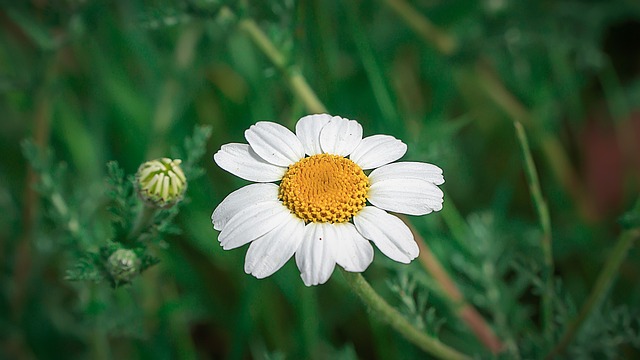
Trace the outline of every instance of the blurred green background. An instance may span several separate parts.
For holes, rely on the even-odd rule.
[[[188,358],[423,359],[426,355],[368,313],[337,271],[326,285],[305,288],[293,261],[264,281],[243,273],[245,248],[223,252],[210,221],[211,211],[227,194],[247,183],[217,168],[210,157],[225,142],[244,142],[243,131],[258,120],[278,121],[291,129],[299,117],[314,111],[296,93],[291,80],[303,76],[331,114],[359,120],[366,134],[385,133],[401,138],[410,148],[404,159],[435,163],[445,171],[444,211],[410,219],[463,293],[507,346],[501,358],[542,358],[557,341],[587,295],[621,231],[618,219],[635,204],[640,186],[640,9],[636,1],[593,1],[427,0],[411,2],[408,14],[401,1],[223,1],[210,0],[166,1],[27,0],[0,4],[0,264],[0,359]],[[131,175],[143,161],[170,155],[170,147],[180,145],[198,123],[214,128],[202,165],[207,174],[189,183],[188,199],[175,220],[182,233],[167,237],[154,251],[162,261],[127,285],[114,289],[103,283],[65,281],[65,273],[84,251],[94,251],[107,240],[96,235],[79,244],[51,216],[51,204],[33,189],[37,178],[22,154],[20,141],[30,137],[38,147],[52,149],[56,161],[67,165],[67,177],[57,185],[90,234],[108,234],[104,199],[106,163],[114,159]],[[438,285],[417,260],[409,266],[397,264],[379,254],[364,275],[390,303],[449,345],[484,359],[492,357],[460,319]],[[631,249],[609,294],[580,331],[565,356],[569,358],[631,358],[639,355],[638,319],[640,259],[637,246]],[[540,298],[543,236],[530,193],[513,121],[523,122],[549,210],[555,267],[553,332],[541,336]],[[283,62],[275,65],[254,42],[246,23],[256,24],[280,52]]]

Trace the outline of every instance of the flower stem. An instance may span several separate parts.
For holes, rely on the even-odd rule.
[[[439,261],[433,254],[422,237],[413,227],[406,217],[402,217],[403,221],[409,226],[420,249],[419,260],[425,268],[437,282],[452,306],[454,311],[461,321],[465,323],[482,344],[494,354],[499,353],[504,347],[502,341],[498,338],[482,316],[471,304],[466,301],[463,295],[453,280]],[[460,221],[461,229],[466,229],[466,224],[461,218],[455,221]],[[453,211],[457,214],[455,207]]]
[[[369,284],[360,273],[353,273],[342,270],[342,274],[358,297],[367,305],[371,312],[375,314],[378,319],[388,324],[402,335],[408,340],[423,350],[440,359],[470,359],[467,355],[463,354],[439,341],[438,339],[428,336],[416,328],[394,308],[387,303]]]
[[[143,204],[143,205],[136,218],[134,225],[131,230],[127,237],[128,240],[132,241],[138,236],[139,236],[153,218],[155,214],[157,209],[153,207]]]
[[[525,170],[530,189],[532,199],[536,209],[543,232],[541,243],[543,251],[544,263],[543,278],[545,282],[545,288],[542,295],[542,309],[543,329],[546,336],[550,337],[553,330],[553,313],[552,304],[553,282],[554,265],[553,261],[552,238],[549,210],[546,202],[543,197],[538,176],[524,128],[520,122],[514,121],[516,132],[523,154],[525,165]]]
[[[590,294],[577,316],[566,330],[558,343],[555,347],[546,357],[546,359],[552,359],[566,350],[576,335],[581,326],[588,318],[591,313],[601,302],[604,297],[611,287],[614,280],[619,269],[634,241],[640,237],[640,227],[622,232],[613,250],[600,273]]]
[[[416,11],[411,5],[404,0],[385,0],[385,3],[394,11],[417,33],[440,52],[446,55],[451,55],[458,49],[458,45],[456,39],[437,27],[429,20]]]
[[[275,46],[264,32],[259,27],[253,19],[246,18],[241,20],[238,24],[239,28],[247,34],[256,45],[280,71],[284,73],[294,94],[298,96],[308,110],[314,113],[326,113],[327,109],[308,84],[304,77],[296,66],[289,66],[286,58]]]

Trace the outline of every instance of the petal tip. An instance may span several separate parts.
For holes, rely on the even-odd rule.
[[[308,287],[321,285],[325,283],[329,280],[329,277],[325,279],[319,279],[307,278],[309,277],[304,274],[301,274],[301,278],[302,278],[304,284]]]

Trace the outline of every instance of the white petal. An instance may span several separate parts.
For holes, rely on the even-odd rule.
[[[350,154],[358,145],[362,139],[362,127],[357,121],[345,119],[337,116],[334,116],[322,129],[320,135],[320,144],[324,153],[346,156]]]
[[[373,262],[374,252],[370,243],[358,232],[353,224],[349,223],[331,224],[331,231],[325,234],[327,240],[330,244],[336,262],[347,271],[354,272],[362,272]]]
[[[385,211],[372,206],[367,206],[354,216],[354,223],[358,231],[366,238],[374,242],[383,254],[395,261],[403,263],[408,263],[419,255],[419,249],[410,230],[404,222],[395,216],[387,213]]]
[[[280,226],[252,242],[250,245],[246,255],[244,269],[247,274],[251,274],[260,279],[270,276],[284,265],[293,255],[299,247],[304,237],[304,221],[290,213],[290,217]]]
[[[407,152],[407,145],[401,141],[389,135],[373,135],[363,139],[349,157],[353,161],[360,166],[363,170],[376,168],[383,165],[390,163],[399,159]]]
[[[442,169],[433,164],[418,162],[397,162],[399,163],[388,164],[372,171],[369,177],[372,184],[378,181],[393,179],[420,179],[439,185],[444,184],[444,178],[442,174]]]
[[[296,135],[302,143],[306,154],[310,155],[315,155],[323,152],[320,143],[320,137],[321,129],[331,120],[332,116],[327,114],[317,114],[305,116],[298,120],[296,127]]]
[[[265,201],[245,208],[236,213],[228,222],[220,234],[218,239],[224,250],[227,250],[239,247],[267,233],[280,225],[290,217],[290,211],[278,201]]]
[[[248,144],[231,143],[222,146],[220,150],[214,154],[214,161],[223,169],[237,176],[246,180],[258,182],[268,182],[280,180],[286,171],[287,167],[282,167],[276,166],[265,161],[254,152]]]
[[[330,277],[335,267],[335,259],[329,243],[326,240],[325,234],[329,233],[331,224],[327,223],[310,223],[305,226],[305,231],[304,238],[295,256],[297,266],[301,272],[301,277],[307,286],[322,284],[326,282]]]
[[[244,208],[249,207],[264,201],[273,201],[277,200],[278,192],[279,187],[275,184],[267,183],[259,183],[245,186],[229,194],[216,208],[212,214],[211,219],[215,229],[219,231],[223,229],[228,221],[237,213]]]
[[[392,179],[380,181],[372,183],[367,196],[370,203],[385,210],[412,215],[422,215],[441,210],[443,201],[443,193],[435,184],[422,180],[408,178],[406,179]]]
[[[253,150],[263,159],[275,165],[282,166],[289,166],[304,157],[304,149],[299,139],[287,128],[277,123],[261,121],[251,126],[245,133],[245,137]]]

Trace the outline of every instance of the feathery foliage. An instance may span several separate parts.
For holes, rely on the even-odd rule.
[[[210,157],[223,143],[243,142],[243,131],[259,120],[275,121],[291,128],[302,115],[323,111],[360,121],[367,135],[383,132],[403,140],[410,148],[402,161],[434,162],[445,170],[443,211],[407,220],[421,245],[421,256],[407,267],[378,255],[363,276],[380,296],[377,306],[403,316],[401,326],[473,358],[527,359],[638,358],[640,351],[638,300],[640,205],[640,68],[640,8],[634,1],[480,1],[412,2],[404,0],[350,1],[313,1],[131,0],[125,1],[53,0],[0,3],[0,151],[0,266],[0,358],[230,358],[283,359],[425,358],[423,343],[390,325],[369,305],[363,306],[349,288],[350,280],[335,272],[327,285],[305,288],[293,261],[268,279],[257,280],[243,273],[244,250],[222,251],[210,222],[211,211],[228,194],[246,183],[217,168]],[[179,158],[189,185],[184,199],[169,209],[150,208],[137,196],[134,175],[142,162],[163,157]]]

